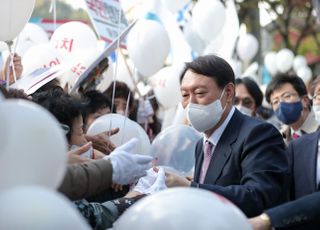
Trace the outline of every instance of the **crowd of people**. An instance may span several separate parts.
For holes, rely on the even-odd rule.
[[[83,90],[77,95],[70,95],[54,80],[39,89],[31,95],[26,95],[23,91],[15,89],[6,90],[5,69],[2,74],[1,91],[6,98],[18,98],[32,101],[42,106],[54,115],[65,133],[68,144],[68,168],[64,179],[58,190],[71,200],[93,229],[109,229],[121,214],[137,201],[152,193],[168,188],[182,186],[208,190],[223,196],[236,205],[247,217],[254,230],[266,230],[274,228],[299,229],[319,229],[320,203],[318,190],[320,186],[319,124],[320,120],[320,77],[315,78],[309,87],[297,76],[290,74],[282,74],[273,77],[264,94],[255,80],[249,77],[236,78],[230,65],[223,59],[214,55],[205,55],[185,64],[180,76],[181,102],[186,114],[186,122],[204,136],[197,143],[194,151],[195,157],[194,174],[191,179],[151,166],[152,157],[129,153],[139,140],[133,140],[117,148],[108,138],[120,129],[109,130],[93,136],[86,133],[91,124],[99,117],[109,113],[119,113],[137,122],[139,100],[135,99],[134,94],[126,84],[121,82],[113,82],[104,93],[94,89]],[[148,134],[151,141],[161,131],[161,120],[155,116],[159,105],[153,101],[153,113],[148,120],[148,124],[141,124]],[[23,68],[19,57],[15,56],[16,75],[20,76]],[[150,177],[154,178],[154,184],[142,183]],[[269,107],[263,103],[264,99],[269,103]]]

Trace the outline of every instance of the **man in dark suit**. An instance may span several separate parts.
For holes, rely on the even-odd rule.
[[[232,106],[235,94],[235,77],[232,69],[226,61],[214,55],[200,56],[192,62],[186,64],[181,76],[182,105],[186,109],[188,120],[193,127],[203,134],[204,138],[197,143],[195,154],[196,161],[195,166],[194,181],[191,182],[184,178],[176,175],[167,173],[166,180],[168,187],[179,186],[188,186],[197,187],[209,190],[224,196],[234,203],[249,217],[255,216],[267,209],[286,201],[288,188],[287,180],[288,174],[288,164],[285,152],[285,146],[281,136],[277,129],[270,124],[244,115]]]
[[[298,199],[276,207],[267,210],[261,215],[257,217],[253,218],[249,220],[253,230],[270,230],[273,228],[277,229],[298,230],[318,230],[320,226],[320,218],[319,220],[320,212],[320,192],[317,192]]]

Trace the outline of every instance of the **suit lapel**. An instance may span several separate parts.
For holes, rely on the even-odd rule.
[[[236,109],[231,119],[225,129],[220,139],[215,148],[212,159],[211,159],[204,183],[213,184],[215,184],[223,169],[232,152],[232,143],[234,143],[238,136],[239,130],[243,119],[243,115],[237,110]]]

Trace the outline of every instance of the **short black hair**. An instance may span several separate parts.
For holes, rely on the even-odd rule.
[[[72,126],[74,119],[78,118],[82,113],[83,107],[84,105],[81,100],[75,97],[69,95],[63,92],[63,90],[57,89],[55,88],[41,93],[37,93],[35,97],[33,97],[33,101],[39,104],[45,108],[53,114],[60,124],[68,126],[70,130],[66,135],[68,141],[70,142],[71,135],[73,130],[72,131]]]
[[[305,84],[301,78],[295,75],[283,74],[278,74],[271,80],[267,87],[265,95],[267,100],[269,104],[270,102],[270,98],[272,93],[276,90],[280,88],[285,84],[287,83],[291,84],[300,97],[307,95],[307,89]]]
[[[252,78],[248,77],[242,77],[244,78],[239,78],[235,79],[235,85],[245,84],[244,85],[249,93],[254,99],[256,106],[257,107],[261,106],[263,99],[263,94],[258,85]]]
[[[85,121],[86,119],[86,118],[89,114],[94,113],[100,109],[107,108],[109,108],[111,111],[111,101],[109,97],[107,95],[100,92],[96,90],[91,90],[86,92],[85,92],[82,97],[85,103],[85,108],[83,112],[83,117]]]
[[[200,56],[191,62],[189,62],[185,63],[185,66],[180,75],[180,83],[181,83],[185,74],[188,70],[190,70],[195,73],[203,75],[214,79],[220,89],[222,89],[229,83],[235,83],[235,76],[232,67],[223,59],[215,55],[211,54],[211,55]]]

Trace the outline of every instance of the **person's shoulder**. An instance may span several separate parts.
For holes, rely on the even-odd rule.
[[[309,141],[312,141],[316,139],[316,140],[319,139],[320,135],[320,130],[318,130],[318,131],[302,135],[302,136],[296,139],[291,141],[289,144],[290,145],[299,146],[308,144]]]

